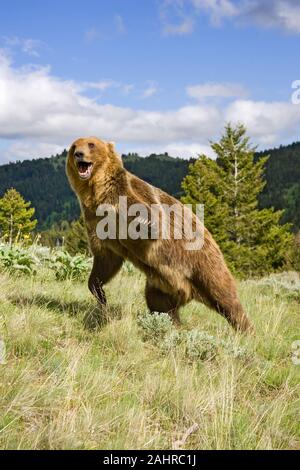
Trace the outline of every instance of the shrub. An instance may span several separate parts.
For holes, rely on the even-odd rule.
[[[218,342],[216,338],[210,335],[205,332],[196,330],[190,331],[185,333],[183,338],[185,355],[189,360],[209,360],[214,359],[218,352]]]
[[[180,333],[173,328],[173,329],[168,332],[162,340],[159,345],[162,352],[165,353],[176,350],[176,349],[180,344],[182,340]]]
[[[273,274],[266,278],[264,278],[257,282],[257,285],[261,288],[267,291],[272,291],[272,295],[275,295],[276,297],[285,298],[288,300],[294,300],[300,303],[300,277],[298,273],[294,272],[288,272],[284,273],[278,274]]]
[[[27,248],[27,251],[32,255],[41,263],[45,263],[50,262],[52,254],[50,249],[51,248],[36,244],[33,244]]]
[[[2,245],[0,248],[0,263],[1,267],[5,269],[14,274],[24,274],[31,275],[36,274],[36,265],[40,263],[37,258],[27,250],[21,249],[22,248],[6,245]]]
[[[154,314],[148,313],[139,315],[137,322],[138,326],[142,333],[142,337],[144,341],[149,341],[159,348],[163,354],[176,350],[184,356],[189,361],[205,361],[213,359],[221,352],[242,360],[249,359],[250,353],[243,347],[213,336],[203,331],[196,330],[186,331],[177,331],[173,324],[171,319],[168,314],[155,312]]]
[[[80,280],[89,272],[91,265],[91,260],[83,255],[71,256],[68,252],[64,251],[57,252],[51,257],[49,265],[55,274],[57,280]]]
[[[221,345],[224,351],[228,354],[232,356],[237,359],[246,360],[250,360],[252,356],[252,354],[245,348],[241,346],[234,344],[230,343],[232,342],[221,340]]]
[[[152,313],[147,313],[139,315],[137,322],[138,326],[142,332],[142,336],[144,341],[150,341],[155,344],[159,344],[163,340],[167,334],[174,331],[174,327],[170,318],[167,313],[161,313],[156,312]]]

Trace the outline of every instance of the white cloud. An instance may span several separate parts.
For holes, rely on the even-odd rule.
[[[300,33],[300,5],[298,0],[248,0],[241,6],[241,14],[245,21],[252,21],[264,27],[277,27],[292,33]]]
[[[170,156],[184,158],[198,157],[201,153],[209,156],[213,156],[213,152],[210,146],[196,142],[185,143],[185,142],[175,141],[169,144],[156,144],[148,145],[126,144],[123,148],[123,153],[133,152],[137,153],[141,156],[147,156],[153,153],[160,154],[167,152]]]
[[[1,159],[25,158],[50,155],[69,145],[75,138],[85,135],[94,135],[104,139],[116,141],[119,149],[157,149],[184,156],[194,155],[209,145],[209,140],[218,138],[227,120],[245,123],[254,142],[263,145],[277,144],[289,140],[297,140],[300,123],[300,106],[285,102],[257,102],[233,97],[221,102],[198,102],[170,110],[150,110],[136,109],[108,104],[103,105],[85,95],[86,84],[60,79],[52,75],[49,68],[28,67],[15,68],[5,55],[0,56],[0,135]],[[224,84],[215,84],[214,93],[225,94]],[[102,81],[88,84],[103,89],[106,85]],[[203,88],[199,88],[203,96]]]
[[[189,96],[198,100],[202,100],[208,98],[220,98],[239,97],[243,97],[246,95],[246,91],[241,85],[233,83],[205,83],[203,84],[194,85],[186,87],[186,91]]]
[[[160,2],[159,13],[160,19],[162,27],[162,31],[165,36],[180,35],[186,35],[192,33],[194,29],[195,23],[193,15],[189,12],[186,11],[186,0],[163,0]]]
[[[135,86],[134,84],[126,84],[122,86],[122,90],[123,94],[127,95],[131,93],[134,90]]]
[[[282,26],[286,29],[292,32],[299,33],[300,33],[300,5],[294,6],[290,4],[282,2],[281,1],[278,7],[278,15],[281,21]]]
[[[81,91],[90,90],[96,90],[102,93],[103,93],[111,89],[115,89],[120,91],[122,94],[127,95],[131,93],[134,89],[134,85],[132,84],[123,84],[123,83],[112,80],[99,80],[101,81],[91,82],[84,82],[78,83],[78,85],[81,89]],[[151,92],[150,88],[145,90],[146,93],[146,91]]]
[[[287,139],[291,140],[299,138],[300,116],[300,105],[295,105],[291,103],[283,102],[268,102],[260,101],[256,102],[248,100],[238,100],[229,105],[224,114],[225,120],[230,121],[234,123],[241,122],[245,124],[251,136],[261,144],[266,145],[281,143]]]
[[[162,26],[162,30],[164,34],[188,34],[194,32],[196,15],[207,15],[211,23],[215,26],[219,26],[223,20],[230,20],[240,24],[250,23],[267,28],[272,27],[279,28],[288,32],[300,34],[300,5],[299,0],[164,0],[160,8],[159,13]]]
[[[171,35],[183,35],[190,34],[194,29],[194,22],[192,18],[185,18],[180,22],[176,24],[172,24],[168,23],[165,24],[163,30],[164,34],[168,36]]]
[[[23,52],[28,55],[35,57],[39,57],[39,49],[44,46],[43,42],[42,41],[30,38],[23,38],[16,36],[6,36],[3,38],[5,46],[9,48],[10,49],[18,48]]]
[[[205,12],[209,14],[210,20],[214,25],[219,25],[224,18],[230,18],[234,17],[238,15],[238,10],[232,1],[228,0],[191,0],[193,5],[200,14]]]
[[[119,85],[120,84],[110,80],[102,80],[104,81],[94,82],[83,82],[82,85],[83,89],[94,89],[102,92],[107,90],[111,88],[118,87]]]
[[[195,28],[197,16],[203,14],[207,14],[209,17],[212,24],[219,25],[223,18],[230,18],[238,15],[238,10],[231,0],[164,0],[160,3],[159,14],[162,27],[162,31],[164,35],[186,35],[192,33]]]
[[[146,99],[151,97],[158,93],[158,87],[156,83],[150,81],[147,86],[143,92],[141,96],[142,99]]]
[[[32,141],[33,146],[51,144],[55,150],[55,146],[64,146],[70,144],[72,140],[81,135],[96,135],[107,140],[114,140],[124,143],[128,142],[153,145],[158,144],[166,145],[175,141],[191,141],[196,134],[200,139],[213,134],[215,129],[219,127],[221,116],[219,110],[212,106],[185,106],[173,111],[151,111],[139,110],[107,104],[100,104],[84,95],[85,84],[77,83],[73,81],[61,80],[51,75],[49,68],[14,68],[7,58],[2,56],[0,60],[0,138],[13,141]],[[23,156],[28,156],[28,148],[27,143]],[[36,150],[33,149],[31,154],[35,155]],[[18,156],[21,151],[18,147]]]
[[[65,147],[62,145],[57,145],[53,143],[41,142],[35,140],[25,139],[14,141],[12,143],[4,154],[5,160],[0,163],[7,163],[5,162],[20,160],[36,158],[44,158],[61,153]]]

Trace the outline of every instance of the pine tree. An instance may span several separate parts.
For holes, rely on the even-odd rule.
[[[1,238],[6,241],[11,245],[17,241],[24,241],[29,240],[31,235],[37,224],[37,220],[32,219],[36,210],[30,207],[31,203],[25,201],[23,197],[13,188],[7,190],[3,197],[0,200],[0,230]]]
[[[228,218],[228,206],[224,204],[221,196],[222,180],[222,171],[215,161],[202,154],[195,162],[189,166],[189,172],[182,182],[182,187],[185,193],[181,200],[184,204],[192,204],[194,211],[196,204],[204,204],[204,210],[205,224],[213,234],[218,243],[225,243],[227,238],[226,227],[226,221]]]
[[[199,202],[204,204],[205,225],[212,233],[220,245],[229,263],[234,270],[249,274],[266,272],[278,269],[284,265],[286,255],[291,245],[290,224],[280,225],[282,211],[275,212],[273,208],[260,210],[258,206],[258,198],[265,185],[263,177],[264,169],[268,157],[260,158],[256,163],[254,158],[255,148],[250,145],[244,126],[239,125],[235,128],[228,124],[220,142],[211,144],[217,158],[213,161],[204,156],[200,156],[196,163],[191,166],[188,176],[184,180],[182,186],[185,192],[182,202],[194,203]]]

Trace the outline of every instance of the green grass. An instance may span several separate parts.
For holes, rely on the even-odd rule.
[[[108,311],[109,321],[93,333],[84,327],[83,318],[96,307],[85,282],[57,281],[49,271],[41,270],[36,277],[14,277],[1,273],[0,314],[0,336],[6,345],[6,363],[0,366],[0,449],[170,449],[179,445],[184,449],[295,449],[300,447],[299,392],[300,365],[294,365],[291,359],[293,341],[300,338],[299,277],[293,273],[260,281],[247,281],[239,284],[240,296],[256,328],[256,336],[244,337],[234,333],[223,319],[200,304],[192,303],[181,311],[182,325],[176,332],[170,325],[153,325],[145,314],[147,310],[143,297],[144,277],[135,271],[125,270],[106,287],[110,307]],[[202,354],[211,341],[214,354]],[[161,340],[155,335],[160,327]],[[192,433],[186,432],[196,423]],[[233,350],[243,351],[239,356]]]

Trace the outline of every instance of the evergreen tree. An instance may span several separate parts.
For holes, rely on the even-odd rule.
[[[70,254],[79,254],[77,253],[88,254],[89,252],[88,239],[85,224],[81,215],[80,218],[72,222],[68,231],[65,232],[65,242],[64,246]]]
[[[222,180],[223,176],[222,171],[215,161],[202,154],[195,163],[190,165],[188,174],[184,179],[182,183],[182,187],[185,193],[181,200],[184,204],[191,204],[195,210],[195,205],[199,203],[204,204],[204,210],[205,224],[214,235],[216,239],[219,243],[225,243],[227,239],[226,228],[226,221],[228,218],[228,207],[223,201],[221,196]]]
[[[293,220],[293,228],[295,229],[295,233],[300,227],[300,183],[296,183],[283,192],[283,196],[284,202],[286,209],[284,215],[284,219],[287,221]]]
[[[25,201],[23,197],[14,189],[12,188],[7,190],[3,197],[0,200],[0,227],[1,237],[4,241],[8,241],[10,245],[17,241],[25,241],[31,238],[30,237],[37,224],[37,219],[32,219],[36,210],[31,207],[31,203]]]
[[[89,250],[87,233],[84,221],[81,215],[80,218],[70,223],[67,221],[63,221],[59,224],[55,224],[49,229],[45,231],[41,232],[41,242],[42,244],[53,248],[59,246],[64,248],[72,255],[80,254],[78,253],[89,255]]]
[[[51,228],[41,232],[40,235],[40,241],[42,245],[47,246],[52,248],[65,246],[64,245],[66,234],[70,229],[70,224],[68,221],[64,220],[59,223],[54,223]]]
[[[220,142],[211,144],[217,158],[213,161],[202,155],[195,164],[191,165],[188,176],[184,179],[182,187],[186,193],[181,202],[188,203],[204,203],[205,224],[212,233],[220,245],[229,263],[234,270],[249,274],[266,272],[278,269],[284,265],[287,253],[290,248],[292,238],[289,224],[279,225],[283,211],[276,211],[272,208],[260,210],[258,206],[258,198],[265,185],[263,177],[264,168],[268,157],[264,157],[255,162],[255,148],[250,145],[244,126],[239,125],[235,128],[228,124]]]

